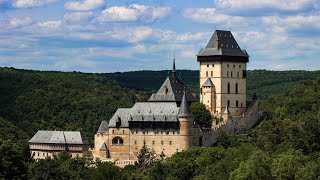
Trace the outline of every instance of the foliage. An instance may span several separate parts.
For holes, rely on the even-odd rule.
[[[21,150],[17,145],[11,142],[11,140],[4,140],[0,139],[0,179],[27,179],[27,169],[26,158],[25,160]]]
[[[190,107],[190,109],[193,115],[194,120],[202,127],[200,128],[210,128],[212,125],[212,116],[210,112],[206,109],[205,105],[199,102],[193,102]]]
[[[149,149],[144,143],[143,147],[140,150],[137,155],[138,161],[136,162],[136,166],[143,170],[144,169],[151,165],[157,161],[157,156],[153,149]]]

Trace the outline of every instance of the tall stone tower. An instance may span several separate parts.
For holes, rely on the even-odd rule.
[[[231,116],[240,116],[246,111],[246,72],[247,64],[249,61],[249,56],[246,51],[241,49],[230,31],[216,30],[209,41],[207,45],[204,49],[201,49],[197,55],[197,60],[200,64],[200,100],[214,116],[221,117],[226,108],[227,108]]]

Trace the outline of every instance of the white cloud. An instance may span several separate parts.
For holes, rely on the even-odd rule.
[[[168,16],[171,10],[169,7],[153,7],[135,4],[133,4],[127,7],[125,6],[115,6],[108,8],[103,11],[102,10],[101,16],[97,19],[102,22],[127,21],[134,21],[141,20],[139,21],[150,23],[148,22],[153,22],[156,20],[164,18]]]
[[[182,15],[186,18],[190,19],[196,22],[207,23],[221,24],[228,25],[228,26],[234,24],[241,24],[246,22],[245,18],[238,16],[231,16],[223,14],[217,13],[215,8],[189,8],[182,11]]]
[[[72,12],[70,13],[66,13],[64,16],[64,20],[68,22],[74,23],[78,23],[85,22],[93,18],[93,16],[94,16],[92,12]]]
[[[53,30],[55,30],[59,29],[62,25],[62,21],[57,20],[59,21],[49,21],[38,23],[38,26],[41,28]]]
[[[288,30],[293,29],[303,28],[310,27],[320,28],[320,23],[319,25],[320,19],[320,14],[315,14],[313,15],[299,15],[283,17],[275,16],[267,16],[262,18],[262,22],[270,26],[275,26],[282,27]]]
[[[127,41],[133,43],[138,42],[144,40],[152,35],[153,31],[153,29],[149,27],[143,26],[137,26],[139,27],[129,28],[130,27],[122,28],[116,28],[110,31],[106,31],[105,34],[109,37],[113,38],[114,39]]]
[[[85,0],[81,1],[74,1],[68,2],[65,4],[65,8],[69,10],[76,11],[89,11],[101,8],[105,6],[105,1],[103,0]]]
[[[19,8],[28,8],[44,6],[45,5],[59,1],[60,0],[14,0],[12,4],[14,7]]]
[[[247,11],[251,9],[262,9],[266,8],[280,10],[294,11],[301,10],[308,7],[312,7],[317,0],[280,0],[282,1],[276,0],[227,0],[215,0],[215,7],[221,9],[230,9],[233,11],[241,10],[245,10]]]
[[[9,27],[12,28],[18,28],[27,26],[32,24],[33,22],[31,18],[30,17],[26,17],[26,18],[19,19],[17,18],[13,18],[9,20]]]

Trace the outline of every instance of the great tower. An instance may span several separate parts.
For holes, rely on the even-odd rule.
[[[197,60],[200,65],[200,100],[213,115],[220,118],[224,112],[228,112],[232,116],[241,116],[246,110],[246,74],[247,64],[249,61],[249,56],[246,51],[241,49],[230,31],[216,30],[209,41],[207,45],[204,49],[201,49],[197,55]]]

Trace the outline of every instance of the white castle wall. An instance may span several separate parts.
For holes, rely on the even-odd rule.
[[[227,121],[220,124],[218,128],[208,129],[203,129],[202,132],[202,146],[207,147],[209,147],[216,143],[219,137],[223,132],[229,134],[238,134],[247,130],[248,130],[257,124],[262,120],[263,116],[263,111],[259,110],[258,101],[253,101],[252,103],[247,109],[244,115],[244,116],[236,118],[232,118]]]

